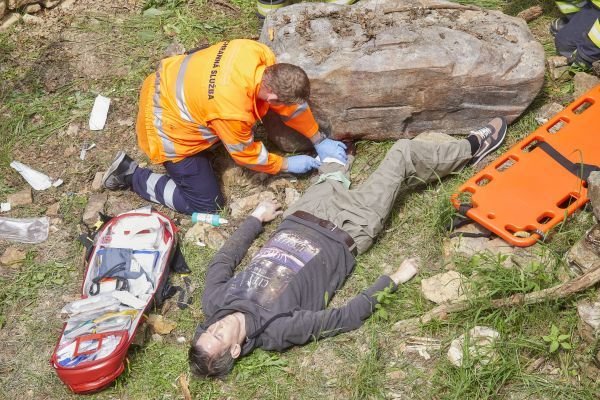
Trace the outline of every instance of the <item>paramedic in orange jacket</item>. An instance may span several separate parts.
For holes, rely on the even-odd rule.
[[[139,145],[153,163],[162,163],[168,174],[162,175],[141,167],[123,152],[119,152],[104,176],[103,183],[106,188],[113,190],[129,188],[145,199],[163,204],[177,211],[188,214],[195,212],[215,212],[224,205],[224,200],[205,151],[220,140],[236,163],[253,170],[273,174],[283,171],[294,173],[304,173],[319,166],[319,161],[305,155],[283,157],[269,152],[261,142],[255,141],[252,132],[253,125],[271,109],[279,115],[283,123],[311,140],[320,158],[333,157],[346,162],[345,144],[327,138],[321,133],[307,102],[310,92],[309,79],[301,68],[290,64],[276,63],[274,53],[265,45],[251,40],[239,39],[219,43],[191,53],[163,59],[155,73],[146,78],[142,87],[136,128]]]

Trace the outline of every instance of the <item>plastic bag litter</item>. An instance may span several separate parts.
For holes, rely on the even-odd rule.
[[[101,95],[98,95],[95,100],[94,105],[91,112],[89,122],[89,130],[102,130],[105,125],[110,104],[111,100],[108,98]]]
[[[48,239],[49,227],[49,219],[46,217],[27,219],[17,219],[0,217],[0,240],[2,239],[24,243],[32,243],[30,244],[40,243]]]
[[[18,172],[29,184],[32,188],[39,191],[48,189],[53,186],[57,187],[64,182],[61,179],[53,180],[48,176],[43,173],[36,170],[28,166],[17,161],[11,161],[10,166]]]

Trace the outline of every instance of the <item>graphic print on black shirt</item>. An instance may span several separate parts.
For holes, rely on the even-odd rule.
[[[264,308],[268,309],[287,287],[296,274],[314,257],[319,253],[319,248],[309,239],[290,231],[280,231],[271,238],[252,259],[247,268],[235,276],[228,289],[229,294],[239,298],[247,299]]]

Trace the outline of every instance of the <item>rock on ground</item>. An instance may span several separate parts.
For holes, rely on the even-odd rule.
[[[11,205],[11,207],[23,206],[24,205],[29,205],[33,203],[32,191],[31,188],[26,188],[22,190],[13,194],[7,196],[7,200]]]
[[[592,267],[600,258],[600,224],[597,224],[588,231],[566,254],[566,258],[572,271],[577,275],[582,275],[592,268]]]
[[[9,246],[4,252],[0,258],[0,264],[7,266],[19,266],[26,258],[26,252],[14,246]]]
[[[503,115],[512,121],[522,113],[542,88],[544,77],[544,52],[540,43],[535,40],[524,21],[498,12],[437,0],[425,2],[414,0],[364,0],[352,6],[318,3],[302,3],[283,8],[272,14],[263,27],[261,41],[272,47],[279,62],[292,62],[304,68],[310,78],[312,106],[316,116],[330,126],[334,138],[394,139],[413,136],[419,132],[435,130],[450,134],[463,133],[480,126],[496,116]],[[269,33],[275,33],[272,42]]]
[[[554,103],[549,103],[542,106],[535,114],[535,119],[537,123],[541,125],[546,123],[555,115],[563,110],[565,108],[560,104],[556,103],[552,102]]]
[[[102,182],[104,172],[97,172],[94,177],[91,187],[92,191],[101,191],[103,187]]]
[[[573,79],[574,91],[573,95],[575,99],[579,98],[582,95],[596,86],[600,83],[600,78],[584,72],[577,72]]]
[[[287,207],[291,206],[295,202],[300,199],[301,195],[296,189],[287,187],[289,188],[285,188],[285,203]]]
[[[20,20],[21,16],[19,13],[11,13],[0,25],[0,32],[9,29],[9,28]]]
[[[600,221],[600,171],[596,171],[591,173],[588,180],[588,196],[593,209],[593,212],[597,220]]]
[[[90,196],[82,217],[84,223],[88,224],[92,224],[96,222],[99,217],[99,213],[104,211],[105,204],[108,198],[107,194],[103,193],[95,193]]]
[[[425,298],[437,304],[456,300],[462,300],[466,298],[465,294],[464,285],[466,278],[461,274],[455,271],[450,271],[421,280],[421,290]]]
[[[191,227],[186,233],[184,237],[184,241],[196,244],[196,243],[200,242],[214,250],[219,250],[227,240],[229,236],[223,229],[211,226],[200,222]]]
[[[258,205],[261,201],[266,200],[273,200],[276,198],[274,193],[269,191],[265,191],[260,193],[238,199],[231,203],[230,207],[231,211],[231,216],[234,218],[239,218],[244,216],[250,211]]]
[[[481,326],[476,326],[470,330],[467,334],[469,336],[468,351],[471,360],[485,365],[494,360],[496,356],[493,345],[496,340],[500,336],[498,332],[490,328]],[[464,362],[463,357],[464,353],[463,348],[465,344],[465,335],[463,334],[458,338],[453,340],[448,351],[448,358],[451,363],[458,367],[462,367]]]

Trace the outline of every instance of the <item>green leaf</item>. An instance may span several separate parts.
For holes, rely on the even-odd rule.
[[[559,336],[558,336],[557,340],[560,342],[562,342],[570,338],[570,335],[564,334]]]
[[[554,353],[559,347],[559,342],[553,340],[550,346],[550,353]]]
[[[546,342],[552,342],[553,340],[553,338],[549,336],[542,336],[543,340]]]
[[[560,344],[563,349],[567,349],[568,350],[572,349],[572,345],[570,343],[566,342],[564,342],[560,343]]]
[[[558,336],[559,332],[558,328],[554,325],[553,326],[552,324],[551,331],[550,335],[554,337]]]

